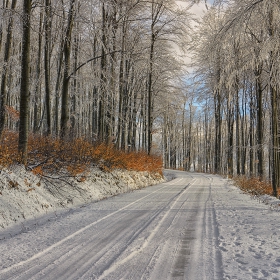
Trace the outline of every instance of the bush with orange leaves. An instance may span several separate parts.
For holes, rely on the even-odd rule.
[[[7,132],[3,133],[2,138],[0,144],[0,166],[5,167],[7,167],[19,161],[20,158],[18,152],[18,138],[17,134],[10,132]]]
[[[244,176],[234,177],[233,179],[238,187],[243,191],[250,194],[256,196],[265,195],[272,195],[272,186],[270,182],[266,181],[261,181],[260,178],[255,177],[249,178],[248,178]]]
[[[34,135],[30,135],[28,146],[28,168],[32,170],[34,174],[42,175],[46,172],[49,173],[58,172],[63,170],[68,172],[69,175],[75,176],[79,174],[84,173],[91,167],[95,166],[105,171],[110,171],[114,169],[121,169],[141,171],[147,171],[151,173],[160,173],[162,176],[162,160],[160,156],[150,155],[144,152],[132,152],[128,153],[115,149],[113,145],[107,145],[103,143],[97,144],[93,144],[81,138],[70,141],[63,141],[50,137],[46,137]],[[0,166],[7,167],[18,163],[20,158],[17,151],[18,137],[18,133],[5,131],[0,144]]]

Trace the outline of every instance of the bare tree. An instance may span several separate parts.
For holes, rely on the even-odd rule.
[[[67,27],[66,29],[64,43],[64,70],[62,90],[61,113],[61,137],[64,138],[68,137],[69,129],[69,98],[70,66],[70,62],[72,34],[72,30],[74,21],[75,7],[75,0],[71,0],[69,6],[70,4],[68,15]]]
[[[5,45],[4,62],[2,72],[1,82],[0,103],[0,139],[1,137],[4,129],[6,112],[5,107],[7,104],[7,88],[6,90],[7,85],[8,71],[8,65],[10,57],[12,44],[13,23],[13,19],[14,15],[13,13],[16,7],[17,1],[13,0],[11,6],[11,12],[7,28],[6,42]]]
[[[20,112],[19,135],[19,141],[18,148],[21,155],[21,162],[26,165],[27,161],[27,153],[28,139],[29,125],[30,103],[29,79],[30,73],[30,42],[31,20],[31,8],[32,0],[24,0],[23,5],[23,22],[22,45],[22,49],[21,54],[22,52],[21,67],[21,76],[20,99]]]

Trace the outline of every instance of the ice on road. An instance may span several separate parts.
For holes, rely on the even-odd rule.
[[[20,233],[0,240],[1,259],[0,266],[0,279],[66,279],[156,279],[188,279],[192,280],[211,279],[280,279],[279,213],[271,210],[266,206],[242,193],[225,179],[214,175],[170,171],[176,178],[172,181],[114,197],[73,210],[51,219],[42,224],[23,229]]]

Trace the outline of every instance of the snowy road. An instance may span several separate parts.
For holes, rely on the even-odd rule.
[[[230,200],[229,191],[236,191],[236,199],[240,196],[249,199],[247,195],[241,194],[234,189],[228,189],[227,182],[219,176],[171,171],[178,177],[172,181],[137,191],[117,196],[70,211],[48,221],[42,225],[33,226],[14,236],[0,241],[1,262],[0,267],[0,279],[62,279],[135,279],[188,279],[193,280],[200,279],[280,279],[276,266],[273,273],[274,278],[266,277],[258,271],[251,271],[247,269],[248,275],[240,270],[239,263],[234,261],[241,259],[236,252],[237,248],[225,227],[223,227],[223,237],[220,233],[220,223],[227,223],[222,216],[232,211],[225,207],[221,209],[225,202],[220,199],[219,190]],[[275,255],[271,254],[275,261],[275,265],[279,264]],[[276,252],[280,250],[276,243],[274,244]],[[217,210],[221,218],[219,223],[217,217]],[[242,247],[242,236],[238,242]],[[227,227],[235,226],[229,222]],[[229,268],[224,272],[224,266]],[[257,206],[258,202],[252,201]],[[247,261],[247,267],[251,265]],[[234,256],[230,255],[235,252]]]
[[[213,243],[217,242],[217,226],[211,200],[211,186],[214,177],[181,173],[179,177],[170,182],[112,198],[87,206],[30,231],[21,234],[1,243],[1,255],[6,257],[1,264],[0,279],[130,279],[203,279],[205,272],[212,279],[219,278],[220,270],[220,259],[219,252],[214,249]]]

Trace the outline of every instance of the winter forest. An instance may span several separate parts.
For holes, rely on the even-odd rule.
[[[229,176],[244,175],[270,181],[275,197],[280,183],[279,135],[280,81],[280,2],[276,0],[243,0],[213,1],[133,0],[0,0],[0,134],[2,143],[7,131],[19,133],[18,146],[22,162],[26,161],[29,135],[38,135],[70,142],[81,138],[93,143],[104,143],[124,152],[139,151],[162,156],[164,167],[192,171],[224,174]],[[193,11],[195,4],[204,10],[199,18]]]

